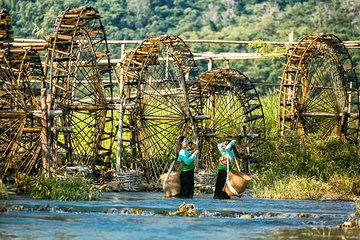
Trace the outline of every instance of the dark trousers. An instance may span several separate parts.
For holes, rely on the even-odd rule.
[[[180,177],[181,187],[179,197],[182,198],[192,198],[194,193],[194,169],[190,169],[192,170],[182,171],[181,170]]]
[[[218,173],[215,188],[215,193],[213,197],[215,199],[230,199],[230,197],[227,193],[223,191],[223,188],[226,182],[227,173],[226,170],[219,170]]]

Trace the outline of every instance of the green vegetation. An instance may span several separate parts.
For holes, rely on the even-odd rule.
[[[0,199],[7,199],[9,195],[9,194],[13,194],[12,190],[6,185],[3,183],[1,179],[0,180]]]
[[[100,191],[95,187],[91,186],[90,181],[80,176],[71,176],[66,178],[60,177],[44,177],[42,176],[30,177],[23,175],[19,175],[16,179],[15,186],[18,192],[19,193],[28,195],[33,198],[38,199],[46,199],[67,201],[84,200],[94,200],[100,198]]]
[[[109,39],[143,39],[155,35],[174,34],[186,39],[206,39],[245,40],[256,41],[252,46],[236,45],[223,45],[191,44],[192,52],[247,52],[262,51],[281,52],[283,49],[274,49],[262,44],[259,49],[259,39],[266,41],[288,41],[288,35],[290,31],[294,31],[296,40],[310,33],[334,33],[343,40],[355,40],[360,38],[359,24],[360,20],[360,2],[356,0],[323,0],[319,1],[311,0],[307,1],[301,0],[253,0],[247,1],[225,0],[145,0],[141,1],[135,0],[118,1],[114,0],[70,0],[66,1],[38,0],[27,1],[21,0],[2,0],[0,5],[8,9],[12,17],[14,37],[34,38],[40,35],[50,34],[53,30],[53,25],[58,14],[69,7],[76,7],[87,5],[95,7],[101,15]],[[261,81],[277,82],[282,70],[282,60],[276,60],[238,61],[230,62],[230,66],[240,70],[252,80]],[[360,60],[360,52],[354,49],[351,53],[355,64]],[[115,59],[120,51],[119,46],[112,46],[110,50]],[[206,71],[206,63],[200,64],[200,72]],[[223,62],[214,62],[215,67],[220,66]],[[360,67],[358,63],[358,71]]]
[[[254,190],[253,196],[262,198],[285,199],[313,199],[336,200],[348,200],[353,201],[360,194],[357,188],[360,183],[360,179],[355,177],[348,177],[340,175],[335,175],[327,182],[323,180],[316,180],[316,178],[306,178],[301,176],[291,175],[281,178],[275,176],[273,182],[269,182],[269,178],[266,174],[256,175],[253,178],[253,184],[252,186]]]
[[[109,39],[143,39],[151,36],[165,34],[174,34],[186,39],[250,40],[255,42],[249,46],[241,45],[225,45],[191,44],[191,51],[196,52],[282,52],[282,49],[266,45],[261,41],[288,41],[288,33],[294,30],[296,40],[309,33],[333,33],[343,40],[356,40],[360,38],[360,0],[293,1],[285,0],[251,0],[247,1],[225,0],[152,0],[128,0],[124,1],[108,0],[70,0],[66,1],[36,0],[2,0],[0,5],[8,9],[12,18],[14,38],[33,38],[50,34],[57,15],[66,8],[87,5],[95,7],[101,14]],[[264,96],[263,101],[267,130],[267,142],[258,148],[260,164],[255,165],[255,174],[251,185],[254,196],[278,198],[319,198],[352,199],[360,194],[359,166],[360,152],[359,147],[349,145],[341,139],[322,139],[316,136],[309,136],[304,144],[300,145],[296,138],[277,138],[277,125],[276,121],[277,95],[270,93],[265,88],[259,88],[259,92]],[[90,199],[98,196],[98,190],[91,188],[86,180],[76,177],[67,179],[51,178],[41,178],[29,180],[29,185],[23,189],[25,193],[37,198],[59,199],[63,200]],[[251,60],[230,62],[230,67],[240,70],[253,81],[279,82],[278,78],[281,74],[283,60],[277,59],[268,60]],[[350,50],[356,69],[360,71],[360,51]],[[117,58],[120,51],[119,46],[111,46],[112,57]],[[206,68],[206,62],[199,62],[201,74]],[[215,62],[213,67],[220,67],[223,62]],[[6,192],[1,184],[0,193]]]
[[[269,198],[302,199],[325,199],[354,200],[360,196],[360,176],[358,171],[359,167],[360,152],[358,146],[354,146],[340,140],[341,139],[320,140],[315,137],[309,137],[304,144],[299,144],[296,139],[286,138],[287,139],[268,138],[266,142],[259,149],[263,154],[258,158],[262,161],[258,166],[254,175],[251,187],[253,191],[253,196]]]
[[[263,107],[267,122],[267,140],[257,150],[259,156],[260,164],[255,165],[255,173],[251,183],[252,195],[258,197],[270,198],[303,199],[326,199],[353,200],[360,196],[360,181],[359,168],[360,150],[358,146],[352,145],[339,138],[325,139],[315,135],[308,136],[303,144],[299,143],[299,140],[290,136],[282,138],[277,138],[276,125],[276,96],[271,94],[262,99]]]

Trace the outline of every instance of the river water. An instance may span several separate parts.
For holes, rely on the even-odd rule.
[[[0,205],[16,205],[21,207],[0,213],[0,239],[159,239],[290,239],[360,239],[360,230],[345,230],[335,228],[339,224],[347,220],[349,215],[354,212],[354,202],[324,201],[277,200],[252,198],[247,196],[230,200],[213,200],[211,194],[197,195],[191,200],[163,198],[163,193],[157,192],[120,192],[118,193],[104,193],[100,201],[84,201],[68,202],[28,199],[18,196],[14,197],[10,200],[2,200]],[[174,211],[183,202],[195,204],[199,216],[194,217],[166,216],[160,215],[165,211]],[[141,209],[141,215],[134,214],[134,209]]]

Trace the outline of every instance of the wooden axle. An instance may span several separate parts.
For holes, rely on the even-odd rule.
[[[39,110],[35,110],[33,111],[26,111],[28,112],[22,111],[0,111],[0,119],[16,118],[23,117],[28,117],[32,118],[33,117],[40,118],[41,116],[41,111]],[[54,116],[58,116],[62,114],[62,110],[52,110],[48,113],[53,117]]]
[[[37,133],[41,132],[42,128],[40,127],[30,127],[32,128],[28,127],[30,128],[25,128],[23,129],[23,133]]]
[[[304,112],[297,115],[304,117],[327,117],[331,118],[336,117],[341,117],[345,115],[342,113],[335,113],[319,112]],[[358,117],[358,114],[356,113],[349,113],[349,116],[354,118]]]
[[[188,118],[184,116],[169,115],[157,116],[156,116],[143,115],[139,117],[143,120],[152,120],[169,121],[186,120],[188,120]],[[192,117],[196,120],[201,120],[210,119],[210,116],[208,115],[196,115]]]
[[[108,109],[107,106],[102,105],[98,106],[100,105],[71,105],[73,106],[69,106],[70,111],[71,110],[85,111],[89,111],[104,110]]]
[[[141,120],[151,120],[168,121],[173,121],[184,120],[187,118],[184,116],[169,115],[157,116],[142,115],[140,116]]]
[[[27,113],[23,111],[0,111],[0,119],[15,118],[23,117],[27,115]]]
[[[240,134],[233,134],[217,133],[206,133],[201,135],[204,137],[209,138],[227,138],[231,139],[238,138],[242,138],[244,137]]]
[[[217,133],[205,133],[201,136],[208,138],[224,138],[233,139],[240,138],[244,138],[244,135],[240,134],[235,134]],[[245,136],[248,138],[256,138],[260,136],[261,135],[257,134],[252,133]]]

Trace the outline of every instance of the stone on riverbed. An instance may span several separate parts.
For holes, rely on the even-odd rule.
[[[254,217],[252,215],[248,214],[247,214],[240,215],[240,218],[243,219],[251,219]]]
[[[306,213],[298,213],[296,216],[296,218],[309,218],[310,216],[310,214]]]
[[[193,204],[188,204],[184,202],[184,203],[181,204],[176,211],[170,211],[169,214],[171,216],[185,216],[192,217],[197,215],[196,208],[197,207]]]

